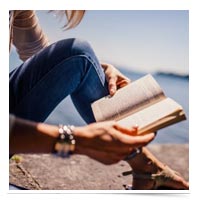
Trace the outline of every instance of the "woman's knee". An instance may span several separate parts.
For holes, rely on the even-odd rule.
[[[77,38],[74,38],[73,40],[71,49],[74,55],[85,55],[90,57],[94,57],[95,55],[95,54],[91,46],[88,41]]]
[[[79,61],[77,65],[78,65],[79,68],[85,72],[89,70],[91,68],[95,68],[95,69],[99,76],[104,76],[102,68],[99,61],[94,52],[90,44],[85,40],[80,39],[76,38],[69,38],[71,39],[67,39],[60,41],[57,43],[58,47],[57,49],[61,52],[60,53],[58,52],[55,53],[59,56],[57,57],[62,57],[62,61],[64,60],[69,61],[70,57],[71,58],[75,61],[75,60]],[[76,63],[74,62],[73,62],[74,64]]]
[[[94,67],[97,72],[102,74],[103,72],[102,68],[98,59],[96,56],[94,51],[89,43],[85,40],[80,39],[76,38],[72,38],[70,43],[71,43],[71,54],[72,58],[74,56],[80,57],[84,60],[87,61],[81,66],[88,67]]]
[[[90,44],[85,40],[84,40],[77,38],[72,38],[68,39],[65,39],[55,43],[55,47],[54,52],[57,56],[57,61],[60,57],[61,59],[61,60],[72,57],[76,56],[80,56],[84,57],[89,60],[94,64],[99,65],[99,62]],[[55,55],[54,56],[55,58]]]

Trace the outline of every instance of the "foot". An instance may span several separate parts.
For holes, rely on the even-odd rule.
[[[161,171],[155,174],[146,173],[142,174],[136,173],[138,174],[133,173],[133,189],[137,190],[141,190],[160,189],[170,189],[174,190],[179,189],[189,189],[189,185],[187,181],[185,181],[183,177],[177,172],[171,169],[167,166],[165,166]]]

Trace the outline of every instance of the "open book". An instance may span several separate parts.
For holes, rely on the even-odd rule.
[[[113,97],[107,96],[100,99],[92,103],[92,108],[96,121],[114,120],[118,121],[122,125],[128,127],[132,127],[137,124],[138,126],[138,134],[143,134],[153,132],[165,127],[186,119],[185,114],[182,107],[176,102],[170,98],[166,97],[163,91],[159,85],[153,77],[149,74],[145,76],[118,90]]]

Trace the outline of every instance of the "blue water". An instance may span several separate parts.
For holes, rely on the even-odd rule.
[[[163,129],[159,130],[155,139],[152,143],[189,143],[189,79],[184,77],[168,75],[164,74],[153,74],[154,77],[158,82],[164,91],[167,96],[172,98],[180,104],[181,104],[186,114],[187,120],[178,123],[174,125],[169,126]],[[46,122],[52,124],[60,124],[58,123],[67,124],[73,124],[79,126],[85,125],[85,123],[79,115],[75,109],[71,101],[70,97],[65,98],[55,109],[47,119]],[[120,70],[133,81],[145,75],[144,73],[138,73],[130,71],[124,70]]]

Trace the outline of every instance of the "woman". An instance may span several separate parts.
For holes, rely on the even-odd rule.
[[[129,158],[128,161],[133,170],[133,185],[134,189],[155,189],[159,186],[167,186],[176,189],[188,189],[188,184],[183,178],[167,167],[157,159],[145,148],[134,158],[127,156],[138,148],[147,144],[155,137],[154,133],[143,136],[133,136],[137,131],[137,126],[130,129],[121,126],[114,121],[96,123],[92,112],[90,104],[94,101],[109,94],[114,95],[117,89],[128,84],[130,80],[122,74],[112,65],[105,63],[100,64],[88,42],[77,39],[70,39],[62,40],[50,45],[46,36],[43,32],[34,11],[10,11],[10,44],[14,44],[20,57],[25,62],[10,73],[10,114],[12,112],[10,125],[14,124],[10,134],[10,153],[35,152],[51,152],[56,151],[61,154],[68,155],[72,152],[87,155],[105,164],[111,164],[123,159]],[[42,123],[57,105],[60,102],[68,95],[70,95],[75,106],[82,117],[89,125],[81,127],[64,126],[60,127],[49,125]],[[84,15],[84,11],[60,11],[67,15],[68,22],[65,28],[69,29],[78,25]],[[63,142],[67,145],[65,147],[60,144]]]

